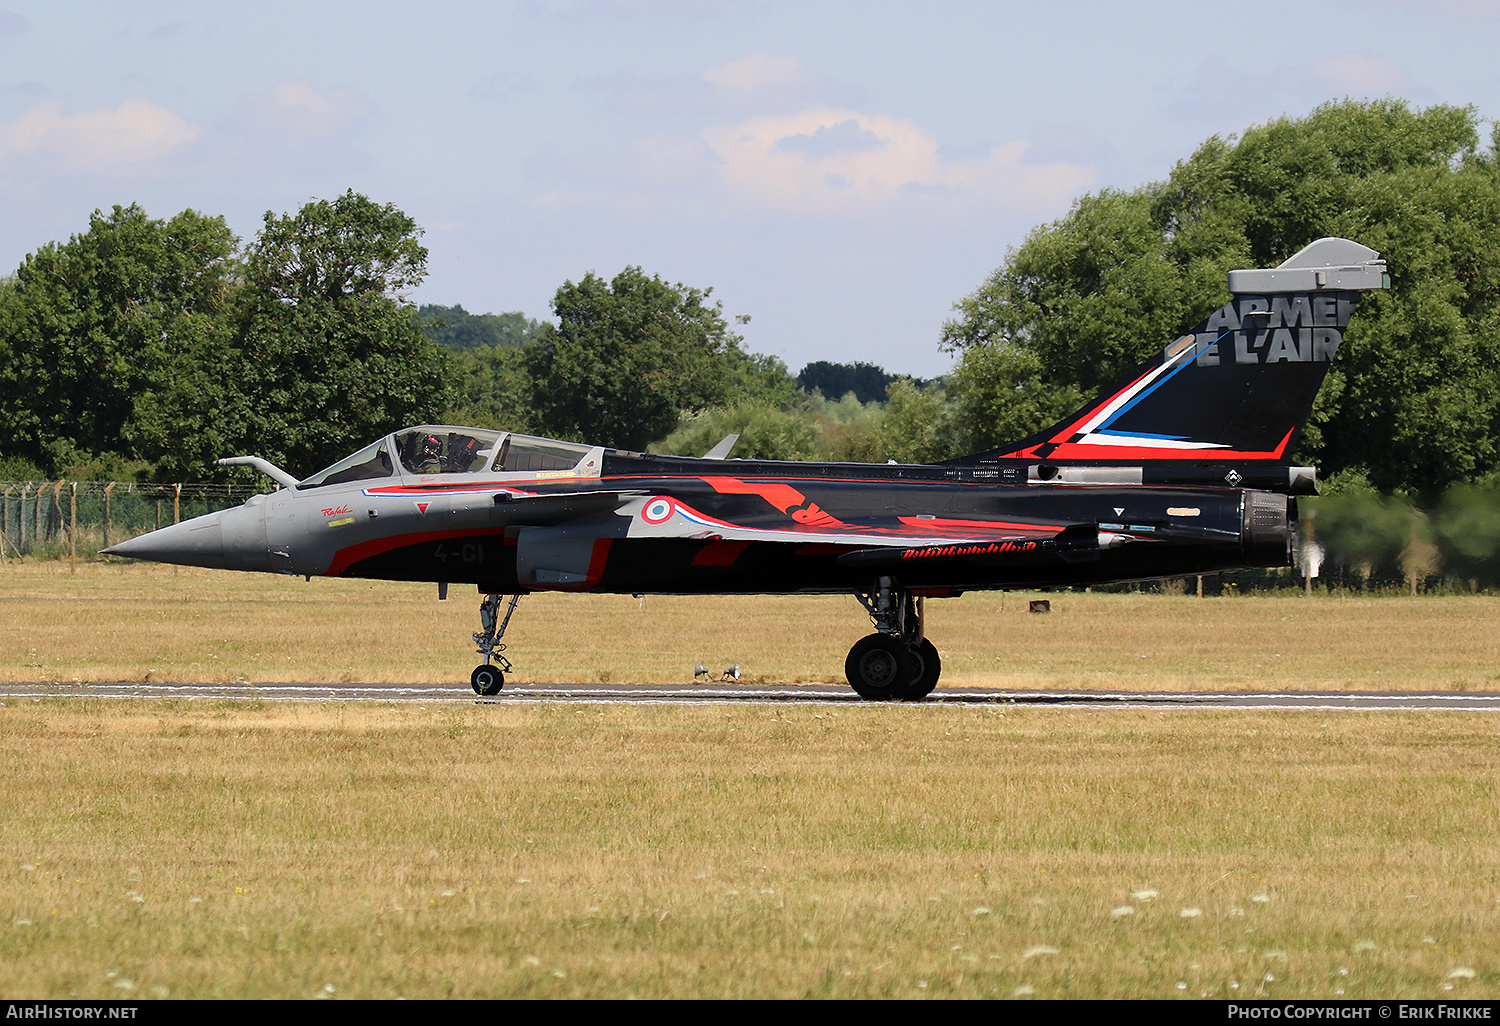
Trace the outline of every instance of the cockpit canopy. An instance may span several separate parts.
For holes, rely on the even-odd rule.
[[[298,489],[391,477],[399,470],[404,476],[465,475],[559,475],[598,476],[601,450],[580,444],[487,429],[438,425],[424,425],[401,430],[374,443],[298,483]]]
[[[394,444],[404,471],[421,475],[477,472],[486,469],[498,440],[504,436],[499,432],[431,426],[427,425],[405,430],[394,435]]]

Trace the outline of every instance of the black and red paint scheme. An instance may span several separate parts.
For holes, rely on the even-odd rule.
[[[663,456],[471,428],[429,425],[404,429],[301,481],[253,456],[224,460],[259,467],[286,487],[240,506],[141,536],[106,550],[114,555],[227,569],[413,581],[474,585],[484,596],[477,644],[485,660],[470,677],[476,692],[495,695],[503,683],[498,598],[540,591],[697,594],[854,593],[877,628],[845,660],[851,685],[865,698],[920,699],[933,690],[941,661],[924,632],[925,600],[973,590],[1087,585],[1289,565],[1296,559],[1296,495],[1315,493],[1315,472],[1286,463],[1363,289],[1384,287],[1388,280],[1378,254],[1347,240],[1323,238],[1273,270],[1230,272],[1231,300],[1105,394],[1058,424],[1017,443],[939,464],[835,464]]]

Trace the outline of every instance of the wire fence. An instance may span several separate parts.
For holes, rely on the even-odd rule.
[[[0,481],[0,558],[93,558],[100,549],[151,530],[208,513],[239,505],[261,490],[250,486],[191,483],[157,484],[61,480],[57,481]]]

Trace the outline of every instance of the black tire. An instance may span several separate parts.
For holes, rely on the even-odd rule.
[[[878,633],[864,637],[852,647],[846,660],[846,676],[850,685],[863,699],[879,701],[902,697],[906,687],[917,680],[923,671],[920,659],[898,638]]]
[[[920,674],[896,697],[909,701],[919,701],[928,696],[936,687],[941,671],[941,660],[935,646],[925,638],[918,645],[915,654],[921,665]]]
[[[503,674],[497,666],[487,664],[476,667],[471,676],[471,685],[475,693],[484,697],[489,697],[499,694],[505,684]]]

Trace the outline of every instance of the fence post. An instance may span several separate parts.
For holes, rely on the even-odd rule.
[[[5,563],[5,546],[9,541],[9,499],[12,485],[7,484],[3,494],[3,514],[0,514],[0,563]]]
[[[20,505],[18,510],[19,532],[19,546],[17,550],[19,557],[20,551],[26,547],[26,532],[25,501],[30,487],[29,482],[25,482],[22,488]]]
[[[54,537],[61,537],[65,531],[64,514],[60,500],[60,492],[66,481],[59,480],[53,489],[53,510],[56,515],[56,529]],[[49,528],[52,523],[51,511],[49,513]]]
[[[176,524],[180,522],[180,500],[182,488],[181,482],[174,484],[174,516],[173,523]]]
[[[70,515],[69,538],[70,555],[69,559],[70,565],[70,573],[76,573],[75,561],[76,557],[77,507],[77,481],[72,481],[70,487]]]
[[[103,535],[104,541],[103,548],[109,548],[110,504],[110,498],[115,482],[109,482],[106,486],[104,493],[104,518]]]
[[[33,542],[34,546],[43,544],[46,540],[45,527],[43,516],[44,508],[42,495],[48,482],[43,481],[38,487],[35,497],[35,526]]]

